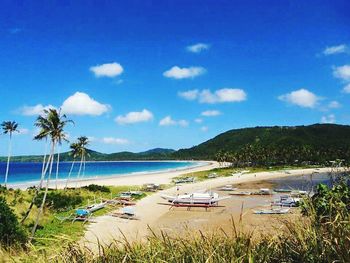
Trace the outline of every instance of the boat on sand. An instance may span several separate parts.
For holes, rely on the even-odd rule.
[[[170,195],[161,195],[161,197],[171,203],[176,204],[209,204],[207,205],[213,204],[217,204],[218,202],[222,200],[228,199],[231,197],[225,196],[220,197],[219,194],[213,192],[209,192],[203,193],[194,192],[194,193],[187,194],[174,196]]]
[[[238,189],[239,188],[236,188],[231,185],[226,185],[218,189],[221,191],[234,191]]]
[[[288,208],[273,208],[271,209],[265,209],[253,210],[253,213],[256,214],[286,214],[288,213],[290,209]]]

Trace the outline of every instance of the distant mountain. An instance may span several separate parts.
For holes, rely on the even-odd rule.
[[[129,160],[160,160],[172,158],[168,155],[176,151],[172,149],[155,148],[147,151],[136,153],[126,151],[122,152],[108,154],[102,153],[88,149],[88,155],[86,159],[89,161],[106,161]],[[30,155],[26,156],[13,156],[10,161],[21,162],[40,162],[44,159],[42,155]],[[60,154],[60,161],[71,161],[72,159],[68,152],[64,152]],[[5,162],[7,159],[7,157],[0,157],[0,161]]]
[[[305,159],[312,159],[316,160],[321,158],[330,160],[336,158],[350,158],[350,126],[346,125],[326,124],[316,124],[307,126],[283,126],[261,127],[234,129],[223,133],[207,141],[188,149],[181,149],[177,151],[170,149],[157,148],[142,152],[136,153],[126,151],[122,152],[107,154],[89,150],[87,160],[102,161],[129,160],[155,160],[178,159],[206,159],[208,160],[216,158],[217,153],[221,152],[236,153],[242,151],[245,147],[250,146],[274,153],[275,158],[288,151],[295,155],[288,158],[296,159],[300,157],[300,149],[303,149]],[[11,159],[14,161],[34,161],[41,162],[44,156],[16,156]],[[60,159],[63,161],[71,160],[71,156],[66,152],[60,155]],[[0,161],[6,161],[6,157],[0,157]]]

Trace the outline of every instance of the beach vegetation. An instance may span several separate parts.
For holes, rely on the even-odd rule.
[[[110,188],[107,187],[107,186],[92,184],[90,184],[90,185],[82,187],[83,188],[88,190],[92,192],[101,192],[110,193]]]
[[[0,196],[0,244],[4,246],[10,246],[15,244],[19,244],[23,245],[27,240],[27,236],[25,231],[19,223],[17,217],[14,213],[13,211],[7,203],[5,198]]]

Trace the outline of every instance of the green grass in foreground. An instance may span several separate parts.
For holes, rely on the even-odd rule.
[[[52,246],[56,247],[64,245],[61,242],[69,242],[78,240],[82,236],[87,225],[79,221],[75,222],[58,220],[60,219],[74,214],[76,208],[85,206],[95,202],[100,202],[101,199],[109,199],[118,195],[119,193],[130,190],[139,190],[139,187],[135,186],[108,186],[107,188],[110,192],[96,191],[90,191],[84,188],[63,190],[50,190],[49,193],[59,194],[72,196],[76,195],[81,197],[82,202],[72,207],[67,207],[58,211],[48,207],[45,207],[43,215],[41,219],[32,244],[38,249],[45,249]],[[31,202],[35,190],[7,190],[0,192],[0,196],[4,197],[11,208],[19,219],[20,220]],[[24,223],[24,229],[29,233],[34,222],[38,209],[34,204],[33,209],[28,218]],[[103,215],[117,208],[117,207],[106,206],[108,207],[97,211],[92,215],[95,217]],[[137,198],[139,199],[145,197],[148,193],[147,193]]]
[[[85,262],[89,263],[112,262],[137,262],[141,263],[162,262],[206,262],[210,263],[231,262],[311,262],[319,263],[338,262],[349,262],[350,254],[349,250],[350,239],[349,215],[345,218],[335,217],[336,219],[323,224],[313,221],[313,217],[309,217],[297,222],[285,222],[285,231],[273,236],[262,236],[258,239],[253,238],[253,233],[242,233],[233,223],[232,233],[219,232],[212,234],[204,234],[200,232],[193,233],[189,232],[186,236],[174,237],[164,233],[151,235],[145,243],[130,243],[126,241],[116,241],[111,245],[107,247],[100,246],[99,253],[93,254],[88,248],[81,246],[76,243],[71,243],[53,251],[44,251],[32,250],[28,252],[13,252],[13,262]],[[3,260],[9,259],[11,252],[0,251]]]

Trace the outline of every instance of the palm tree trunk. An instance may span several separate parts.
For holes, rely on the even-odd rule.
[[[12,141],[12,135],[10,134],[9,144],[8,151],[8,156],[6,169],[5,180],[4,184],[6,188],[7,185],[7,182],[9,170],[10,159],[11,155]]]
[[[70,180],[71,174],[72,173],[75,162],[75,160],[74,158],[69,172],[68,177],[66,181],[65,189],[66,189]]]
[[[44,177],[43,174],[45,174],[46,172],[44,173],[45,169],[45,165],[47,153],[47,147],[48,143],[46,139],[45,146],[45,150],[43,160],[42,171],[42,175],[40,180],[39,189],[41,189]]]
[[[47,141],[45,147],[45,152],[43,162],[41,178],[40,177],[40,182],[36,188],[35,192],[29,207],[28,208],[24,216],[21,220],[20,223],[23,224],[26,219],[29,215],[39,192],[42,187],[43,182],[48,169],[51,158],[51,156],[47,159],[47,163],[45,165],[46,160],[47,150]]]
[[[57,160],[56,169],[56,187],[55,187],[57,191],[58,185],[58,177],[59,167],[60,155],[60,151],[58,146]]]
[[[31,239],[33,238],[37,228],[40,218],[41,215],[43,211],[43,208],[45,204],[49,186],[51,176],[52,172],[53,163],[55,146],[55,141],[52,141],[50,156],[49,158],[50,162],[50,166],[49,173],[46,184],[44,196],[40,207],[37,215],[36,220],[31,232]]]
[[[82,178],[86,177],[85,176],[86,160],[86,158],[84,154],[83,167],[83,174]]]
[[[76,185],[76,189],[78,185],[78,182],[80,178],[81,171],[83,162],[83,155],[82,155],[79,168],[77,179]]]

